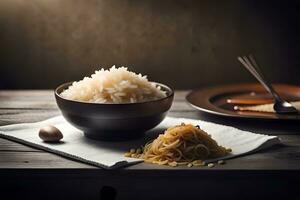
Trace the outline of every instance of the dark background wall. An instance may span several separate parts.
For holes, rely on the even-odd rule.
[[[213,0],[207,1],[175,0],[80,0],[0,0],[0,89],[23,88],[53,88],[64,81],[77,80],[92,73],[101,66],[108,67],[115,64],[130,66],[130,70],[147,74],[149,79],[162,82],[177,88],[193,88],[217,84],[254,81],[252,77],[246,72],[236,60],[236,56],[251,52],[255,54],[267,75],[273,82],[284,82],[294,84],[300,84],[300,65],[299,57],[300,43],[299,34],[300,4],[295,1],[221,1]]]

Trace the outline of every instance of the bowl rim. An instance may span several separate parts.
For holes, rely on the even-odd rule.
[[[167,89],[167,93],[169,93],[167,96],[162,98],[148,101],[131,103],[100,103],[90,102],[75,100],[68,99],[61,96],[59,92],[58,94],[58,90],[63,89],[67,86],[69,86],[76,81],[71,81],[69,82],[68,82],[61,84],[54,90],[55,96],[66,101],[77,103],[85,104],[90,105],[99,105],[106,106],[111,105],[109,106],[124,105],[138,105],[148,103],[152,103],[162,101],[171,97],[174,96],[174,90],[168,86],[164,84],[157,82],[150,81],[151,83],[155,83],[155,84]]]

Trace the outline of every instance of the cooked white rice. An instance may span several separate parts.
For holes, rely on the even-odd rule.
[[[102,69],[96,72],[89,77],[85,77],[84,79],[74,83],[61,93],[61,96],[67,99],[74,100],[97,103],[132,103],[149,101],[158,99],[166,97],[166,92],[161,90],[160,86],[157,86],[154,82],[149,82],[146,76],[132,72],[128,71],[126,67],[117,68],[114,66],[107,70]]]

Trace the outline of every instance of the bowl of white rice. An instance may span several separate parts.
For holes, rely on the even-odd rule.
[[[143,135],[148,130],[152,129],[162,121],[165,117],[172,104],[174,94],[172,89],[164,84],[148,81],[147,77],[130,71],[125,67],[121,67],[117,68],[114,66],[109,69],[102,69],[96,72],[89,77],[84,77],[81,81],[65,83],[59,86],[55,91],[56,102],[64,117],[71,124],[84,132],[85,136],[93,139],[104,140],[121,140],[135,138]]]

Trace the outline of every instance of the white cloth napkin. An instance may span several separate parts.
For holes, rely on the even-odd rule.
[[[66,157],[107,169],[120,167],[141,162],[141,159],[130,158],[124,157],[124,153],[130,149],[139,147],[148,141],[157,137],[157,135],[167,128],[179,124],[183,122],[198,125],[207,132],[221,145],[232,149],[232,153],[225,157],[218,159],[226,159],[257,151],[258,150],[269,147],[280,142],[279,138],[275,136],[270,136],[243,131],[232,127],[203,121],[184,118],[175,118],[167,117],[162,123],[152,130],[147,133],[145,137],[136,140],[120,142],[108,142],[92,140],[84,137],[82,132],[71,125],[61,116],[57,116],[44,121],[33,123],[27,123],[4,126],[0,127],[0,137],[5,138],[25,144],[36,148],[41,149]],[[60,129],[64,136],[62,142],[57,144],[42,142],[38,135],[39,129],[46,125],[53,125]],[[213,160],[209,160],[209,162],[216,161],[217,159]]]

